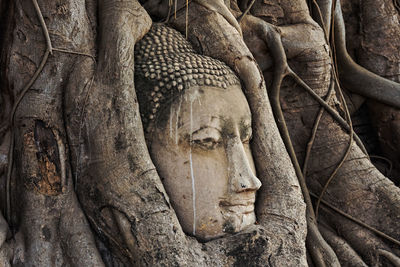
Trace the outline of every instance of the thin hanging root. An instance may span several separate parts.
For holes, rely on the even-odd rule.
[[[162,23],[168,23],[170,18],[172,7],[173,5],[172,0],[169,0],[168,7],[168,13],[165,19]]]
[[[189,4],[188,0],[186,0],[186,7],[185,22],[185,36],[187,40],[188,37],[188,17],[189,9],[188,11]]]
[[[272,55],[274,55],[275,71],[271,91],[271,104],[277,125],[286,148],[290,157],[300,184],[304,199],[306,203],[306,214],[308,233],[306,243],[314,262],[318,266],[341,266],[332,248],[326,243],[318,229],[316,220],[309,192],[295,153],[289,134],[280,104],[280,90],[282,82],[285,76],[289,74],[290,68],[288,67],[286,57],[279,33],[273,28],[268,29],[265,26],[264,31],[264,37]]]
[[[346,104],[344,103],[346,110],[346,114],[349,120],[350,125],[340,117],[333,108],[331,108],[327,102],[326,102],[315,93],[302,79],[289,68],[288,70],[289,74],[288,75],[292,76],[295,80],[321,104],[341,125],[345,128],[347,127],[350,134],[350,143],[346,151],[344,156],[329,178],[323,189],[319,198],[318,199],[316,209],[316,213],[317,215],[319,204],[329,184],[335,176],[337,172],[345,161],[351,149],[353,136],[357,143],[357,137],[354,133],[349,116],[350,116]],[[359,139],[360,144],[359,145],[361,149],[366,150]],[[363,152],[367,155],[366,151]],[[340,96],[343,98],[343,95]]]
[[[276,72],[271,90],[272,94],[271,100],[271,104],[278,128],[280,132],[285,145],[292,162],[301,187],[306,205],[306,213],[308,232],[306,243],[314,262],[318,266],[340,266],[338,259],[332,249],[323,238],[318,230],[314,212],[308,189],[294,150],[288,131],[279,101],[279,93],[282,81],[286,74],[285,72]]]
[[[11,138],[9,147],[7,172],[6,183],[6,218],[11,228],[11,178],[13,163],[13,156],[15,140],[14,129],[14,120],[16,111],[21,101],[36,80],[43,69],[47,61],[48,57],[52,52],[52,46],[47,27],[44,21],[43,16],[36,0],[32,0],[32,2],[36,12],[41,25],[46,42],[46,51],[43,56],[41,62],[39,66],[32,77],[29,81],[27,85],[23,88],[21,93],[14,104],[10,116],[10,138]]]
[[[250,10],[254,4],[255,2],[255,0],[252,0],[252,1],[248,6],[244,12],[237,18],[237,21],[240,25],[240,23],[244,16],[248,15],[247,14]]]
[[[315,211],[317,219],[318,217],[318,211],[320,204],[321,200],[327,189],[329,185],[339,170],[346,160],[351,150],[353,143],[354,132],[350,113],[346,102],[341,89],[340,84],[337,78],[336,73],[336,69],[334,69],[332,73],[333,76],[337,86],[339,95],[345,109],[345,112],[346,116],[350,129],[349,145],[348,146],[344,155],[341,160],[328,179],[321,192],[319,197],[317,201]],[[334,48],[334,53],[332,54],[336,55],[335,50],[335,46]]]
[[[354,133],[350,113],[343,95],[339,81],[337,77],[338,70],[337,72],[336,52],[335,43],[333,43],[333,52],[330,48],[329,52],[330,56],[334,58],[333,63],[334,68],[332,71],[332,75],[337,86],[337,88],[340,98],[345,109],[346,117],[349,127],[350,135],[350,139],[349,144],[343,157],[330,176],[327,181],[323,188],[317,201],[315,211],[317,219],[318,217],[318,212],[321,200],[331,182],[336,175],[339,170],[346,160],[352,148]],[[329,40],[328,35],[330,31],[332,34],[332,39],[334,39],[334,23],[333,23],[335,15],[336,0],[331,1],[324,5],[325,16],[323,16],[320,8],[318,3],[314,0],[313,0],[316,7],[318,11],[319,15],[320,22],[324,31],[326,41],[329,45]],[[312,144],[315,137],[314,128],[313,130],[313,134],[309,144],[310,148],[307,146],[307,153],[309,153],[311,149]],[[308,154],[306,154],[306,158],[305,167],[308,162]],[[319,122],[320,117],[316,122],[315,132]],[[325,22],[324,21],[324,17],[328,17]],[[329,5],[330,10],[326,7]],[[319,116],[322,115],[321,110]],[[367,155],[366,150],[364,153]],[[363,146],[361,147],[365,150]],[[328,24],[328,27],[325,26]],[[303,171],[304,174],[304,168]]]
[[[46,42],[46,46],[49,51],[50,54],[52,54],[52,45],[48,30],[46,25],[42,14],[39,6],[37,2],[37,0],[32,0],[32,2],[34,6],[36,12],[41,25]]]
[[[390,241],[395,244],[399,246],[400,246],[400,241],[386,234],[367,224],[357,219],[350,215],[335,207],[326,201],[321,199],[321,203],[339,214],[369,230],[373,232],[383,238]],[[317,195],[311,192],[310,191],[310,195],[315,198],[318,199]]]
[[[8,164],[7,168],[6,187],[6,208],[5,215],[8,222],[11,228],[11,178],[13,163],[14,146],[15,142],[14,129],[14,120],[16,111],[21,101],[36,80],[43,69],[47,61],[50,51],[51,50],[47,49],[38,68],[28,83],[23,89],[13,106],[10,117],[10,139],[11,137],[10,144],[8,154]]]
[[[351,149],[353,142],[353,132],[354,134],[352,127],[351,122],[350,120],[350,125],[351,129],[350,134],[350,139],[349,144],[344,155],[341,160],[332,173],[325,184],[318,198],[315,209],[316,218],[318,218],[318,214],[320,203],[329,185],[333,179],[336,175],[338,171],[342,166],[346,160],[351,150]]]
[[[94,62],[96,61],[95,56],[91,55],[87,53],[73,51],[65,49],[56,48],[52,48],[53,51],[55,51],[63,53],[78,55],[86,56],[91,58]]]
[[[308,164],[311,153],[312,146],[313,146],[316,135],[320,121],[322,117],[324,111],[324,107],[321,107],[314,123],[314,124],[309,142],[307,144],[305,158],[303,166],[303,175],[306,179]],[[329,44],[328,31],[327,32],[329,26],[326,25],[326,23],[323,18],[327,17],[323,16],[319,5],[316,0],[309,0],[316,8],[319,15],[320,25],[324,32],[324,36],[327,43]],[[331,77],[331,79],[330,86],[325,100],[324,101],[328,103],[329,102],[333,92],[334,87],[334,83],[332,79]],[[309,3],[309,8],[311,8],[311,3]]]
[[[174,5],[174,9],[175,9],[173,14],[169,14],[171,13],[169,12],[167,17],[166,18],[164,22],[165,23],[169,22],[169,21],[173,16],[175,20],[176,18],[176,14],[179,14],[182,10],[186,9],[189,4],[195,0],[187,0],[187,6],[186,4],[178,8],[177,5]],[[170,0],[172,1],[174,0]]]
[[[298,75],[291,70],[289,68],[289,73],[288,75],[290,76],[308,92],[321,106],[325,108],[325,109],[339,124],[342,127],[349,132],[350,132],[351,128],[347,122],[339,115],[335,109],[334,109],[309,87]],[[353,133],[354,137],[355,140],[357,144],[361,149],[365,155],[369,155],[368,154],[362,142],[359,138],[355,133]]]
[[[177,0],[175,0],[174,9],[174,19],[178,18],[176,17],[177,11]]]
[[[320,6],[317,2],[317,0],[312,0],[312,2],[317,10],[318,14],[318,18],[320,22],[320,25],[324,32],[325,38],[328,44],[329,44],[329,38],[328,38],[330,30],[331,22],[331,17],[332,13],[330,14],[326,12],[328,10],[324,9],[325,13],[326,14],[322,14],[322,11]],[[329,5],[329,4],[330,3],[326,4]]]
[[[308,167],[308,163],[310,158],[312,146],[313,146],[316,135],[319,125],[321,119],[324,111],[324,107],[320,107],[319,112],[314,123],[311,136],[309,141],[307,144],[306,152],[303,167],[302,173],[306,181],[306,176]],[[329,102],[333,94],[334,84],[332,79],[330,85],[325,101],[325,102]]]

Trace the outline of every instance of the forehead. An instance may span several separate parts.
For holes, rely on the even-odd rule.
[[[173,103],[171,110],[178,113],[179,121],[179,128],[183,128],[190,129],[190,123],[192,129],[198,128],[206,126],[223,127],[225,123],[236,125],[242,123],[250,124],[251,120],[251,113],[246,99],[240,87],[241,86],[230,86],[229,88],[223,89],[215,87],[194,87],[185,91],[180,100]]]

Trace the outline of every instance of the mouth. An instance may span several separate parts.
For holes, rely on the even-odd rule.
[[[255,198],[251,198],[249,199],[225,199],[221,200],[219,204],[221,208],[222,208],[227,211],[235,213],[239,213],[246,214],[254,212],[254,208]]]

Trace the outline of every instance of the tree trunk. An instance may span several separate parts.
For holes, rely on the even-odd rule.
[[[369,265],[384,266],[397,265],[399,252],[400,190],[376,169],[356,142],[351,126],[333,114],[348,115],[346,103],[341,100],[341,90],[336,82],[336,53],[340,66],[348,53],[340,46],[341,28],[340,3],[334,10],[332,1],[320,1],[322,18],[316,6],[308,7],[305,1],[210,1],[206,0],[184,1],[91,0],[81,1],[18,0],[11,2],[0,0],[1,28],[1,59],[0,190],[3,197],[0,202],[4,217],[0,214],[0,264],[7,266],[304,266],[365,266]],[[168,25],[184,34],[198,52],[223,61],[238,74],[251,111],[253,122],[253,139],[251,145],[258,175],[263,185],[258,194],[256,204],[257,224],[244,231],[204,243],[184,233],[150,156],[145,142],[134,80],[134,47],[157,19],[164,20],[168,16]],[[379,75],[396,80],[397,39],[372,61],[378,46],[371,21],[379,18],[379,26],[394,26],[378,30],[385,40],[396,34],[398,12],[390,1],[384,1],[383,10],[366,8],[367,2],[359,7],[364,28],[357,61]],[[396,136],[396,110],[368,100],[373,122],[378,131],[384,152],[394,155],[392,159],[395,170],[398,166],[396,141],[385,136]],[[332,210],[332,206],[393,238],[393,242]],[[332,52],[325,33],[335,33],[338,49]],[[328,206],[310,200],[309,190],[312,196],[320,196]],[[317,96],[326,99],[328,110],[321,109]],[[388,118],[393,122],[389,128],[382,124]],[[325,26],[324,30],[309,15],[310,8],[316,21]],[[345,76],[346,84],[352,84],[351,77]],[[388,95],[393,93],[393,85],[389,84]],[[314,140],[310,143],[314,127],[316,131]],[[320,230],[316,227],[315,208]],[[281,107],[285,118],[278,116]],[[315,96],[305,90],[311,88]],[[379,85],[388,85],[380,80]]]

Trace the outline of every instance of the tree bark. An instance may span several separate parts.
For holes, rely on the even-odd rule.
[[[348,73],[339,77],[354,92],[354,86],[360,84],[360,75],[372,80],[381,92],[387,92],[381,100],[396,104],[397,84],[366,72],[349,58],[344,43],[344,28],[339,4],[333,9],[334,1],[320,1],[322,18],[315,4],[311,7],[316,21],[325,26],[325,32],[335,34],[336,49],[332,52],[323,30],[311,17],[306,1],[210,1],[206,0],[176,1],[176,15],[173,1],[133,0],[40,1],[30,0],[0,1],[1,74],[0,125],[0,190],[3,194],[0,203],[4,216],[0,212],[0,265],[9,266],[267,266],[364,266],[368,265],[385,266],[398,263],[399,247],[325,206],[321,206],[319,214],[320,231],[316,226],[312,204],[300,176],[305,176],[309,191],[331,205],[396,239],[400,240],[400,190],[377,170],[353,139],[352,127],[342,120],[339,125],[331,112],[345,114],[346,104],[340,99],[341,91],[335,80],[335,55],[340,66],[348,67]],[[146,147],[134,84],[134,48],[156,19],[164,20],[169,13],[168,25],[181,31],[200,53],[219,59],[232,68],[241,80],[253,117],[253,135],[252,148],[258,175],[263,185],[257,196],[257,224],[242,232],[203,243],[183,232]],[[398,11],[391,1],[382,0],[382,9],[370,10],[364,2],[360,7],[362,31],[360,48],[355,48],[358,62],[380,75],[397,81],[397,49]],[[369,106],[386,154],[395,154],[397,141],[390,140],[397,132],[397,110],[370,102]],[[382,52],[377,52],[376,31],[385,39],[394,38]],[[280,128],[286,122],[288,133],[277,127],[270,103],[285,115],[277,121]],[[315,95],[326,100],[331,114],[321,109]],[[295,156],[289,157],[290,143],[294,146]],[[250,12],[241,19],[241,13],[251,5]],[[307,167],[296,174],[295,165]],[[272,91],[277,89],[280,96],[278,102]],[[391,160],[398,168],[397,153]],[[392,121],[390,128],[383,125],[382,121]],[[303,87],[312,88],[313,98]],[[313,129],[317,129],[315,137],[310,143]],[[284,79],[281,87],[277,77]],[[391,26],[374,28],[370,25]],[[12,193],[8,203],[7,191]],[[306,254],[311,255],[307,264]],[[9,146],[13,153],[7,154]]]

